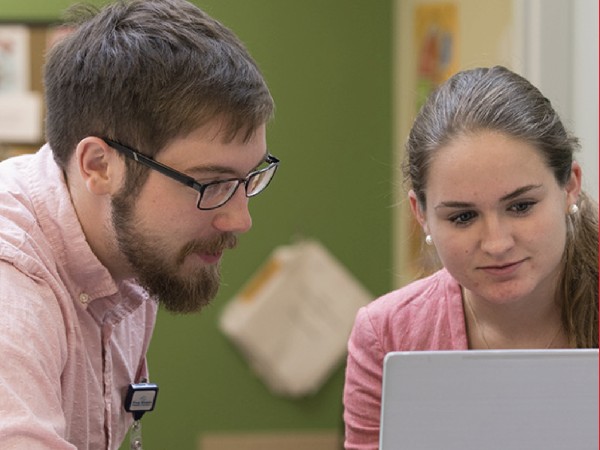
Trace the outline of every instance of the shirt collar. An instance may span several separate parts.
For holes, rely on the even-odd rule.
[[[40,226],[49,240],[59,265],[58,270],[64,271],[63,276],[68,276],[80,291],[72,293],[84,307],[95,299],[112,295],[117,292],[118,288],[107,268],[99,261],[89,245],[75,211],[69,191],[63,173],[54,160],[50,147],[46,144],[38,153],[36,160],[35,175],[31,178],[32,190],[32,200]]]

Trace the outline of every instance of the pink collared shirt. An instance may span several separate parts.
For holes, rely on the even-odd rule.
[[[5,449],[118,449],[132,421],[131,414],[125,412],[123,402],[128,384],[147,377],[146,354],[155,322],[157,306],[140,287],[131,282],[116,283],[89,247],[75,212],[61,171],[54,162],[50,148],[45,146],[36,154],[12,158],[0,163],[0,448]]]
[[[392,351],[445,350],[467,350],[468,344],[462,299],[459,283],[443,268],[431,276],[414,282],[401,289],[386,294],[358,311],[353,329],[348,344],[348,354],[344,392],[345,450],[377,450],[379,446],[380,420],[383,362],[386,354]]]

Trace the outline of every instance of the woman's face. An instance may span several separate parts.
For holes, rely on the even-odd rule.
[[[553,295],[566,240],[566,217],[569,205],[576,202],[581,186],[581,171],[577,163],[573,164],[571,178],[565,187],[560,186],[538,150],[528,143],[498,132],[482,131],[459,136],[436,152],[430,166],[425,191],[427,203],[425,212],[419,208],[414,193],[409,194],[412,209],[425,231],[431,235],[441,261],[451,274],[475,297],[499,304],[522,300],[534,296]]]

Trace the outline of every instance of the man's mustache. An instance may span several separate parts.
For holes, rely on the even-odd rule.
[[[181,251],[176,263],[182,264],[186,257],[193,253],[208,254],[217,254],[222,252],[227,249],[232,249],[237,246],[238,238],[232,233],[223,233],[216,238],[211,240],[198,240],[192,241],[185,245]]]

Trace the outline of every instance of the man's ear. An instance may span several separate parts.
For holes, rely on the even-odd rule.
[[[414,191],[411,189],[408,194],[409,202],[411,210],[415,218],[424,230],[427,235],[428,232],[427,224],[426,222],[425,213],[422,208],[420,204]]]
[[[121,159],[112,148],[101,139],[96,137],[89,136],[80,141],[77,146],[75,152],[77,168],[83,182],[89,192],[95,195],[103,195],[115,193],[121,185],[122,178],[124,171],[124,165]]]

